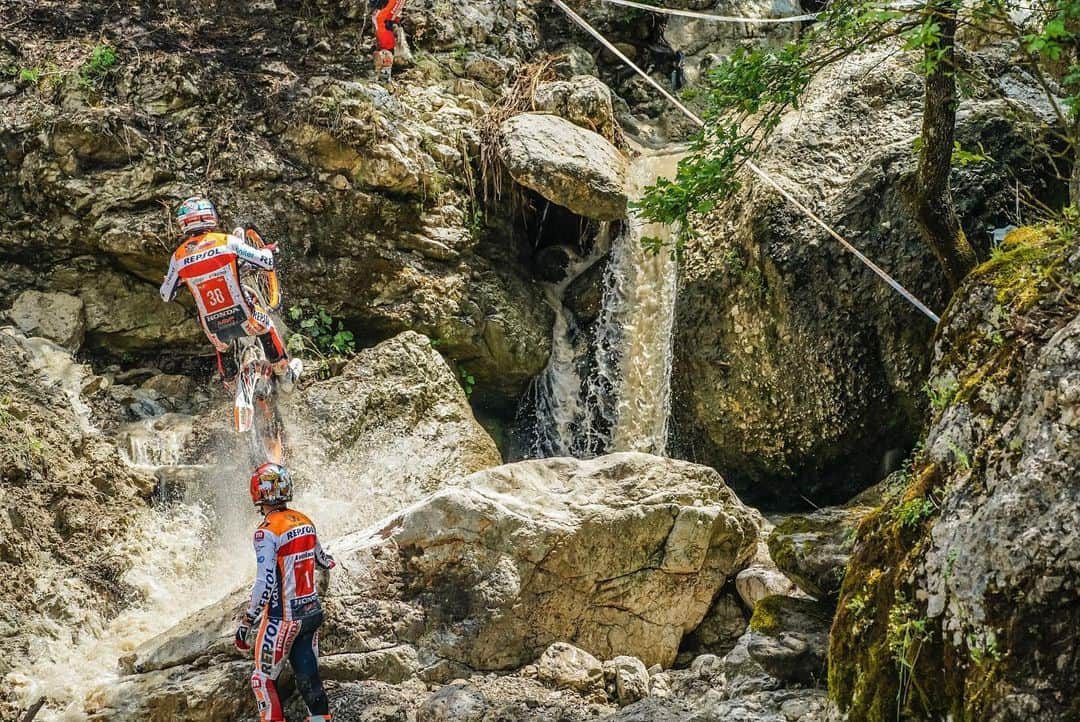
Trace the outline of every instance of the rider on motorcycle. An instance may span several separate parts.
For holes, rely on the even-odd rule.
[[[183,201],[177,210],[176,219],[185,239],[174,253],[160,291],[163,300],[169,302],[174,299],[182,282],[186,283],[194,298],[202,327],[218,353],[219,367],[225,375],[221,360],[231,341],[244,336],[257,336],[278,379],[278,387],[286,393],[291,391],[303,368],[300,359],[290,360],[280,337],[268,312],[260,305],[254,292],[242,285],[240,275],[241,263],[268,271],[274,269],[274,244],[259,250],[247,244],[240,237],[219,231],[219,216],[210,200],[196,196]]]

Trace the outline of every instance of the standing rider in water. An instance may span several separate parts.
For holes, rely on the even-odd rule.
[[[336,566],[333,558],[322,550],[313,522],[305,515],[286,506],[292,497],[292,482],[288,470],[279,464],[267,463],[259,467],[250,479],[251,500],[265,517],[253,536],[258,568],[248,607],[235,635],[235,645],[241,652],[250,649],[248,638],[251,628],[259,622],[255,644],[255,669],[250,680],[263,722],[284,722],[284,714],[276,689],[276,681],[287,659],[291,663],[295,681],[308,709],[310,722],[330,720],[328,701],[318,671],[318,629],[324,618],[315,583],[315,565],[328,570]]]
[[[242,336],[257,336],[278,378],[278,387],[285,392],[290,392],[303,367],[299,359],[290,361],[269,313],[258,304],[255,294],[241,284],[239,263],[246,263],[264,270],[274,270],[274,246],[258,249],[246,244],[241,238],[219,231],[219,217],[212,203],[205,198],[191,197],[180,204],[175,218],[185,239],[172,256],[168,271],[160,290],[161,298],[168,303],[174,299],[182,282],[186,283],[195,300],[201,324],[207,336],[218,352],[219,366],[225,376],[222,356],[229,348],[229,342]]]

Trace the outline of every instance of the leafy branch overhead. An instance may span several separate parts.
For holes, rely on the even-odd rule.
[[[1080,0],[1052,0],[1031,5],[1014,0],[982,0],[963,6],[947,0],[899,9],[882,9],[880,3],[872,0],[836,0],[797,39],[779,47],[739,48],[709,71],[693,94],[706,122],[673,180],[660,179],[636,206],[650,220],[691,228],[695,220],[711,211],[719,200],[738,190],[743,166],[762,151],[787,111],[798,109],[812,80],[822,70],[854,54],[882,47],[916,54],[915,68],[928,79],[924,108],[939,127],[943,147],[921,147],[928,131],[925,127],[915,152],[921,156],[920,179],[932,186],[938,197],[919,200],[925,208],[951,205],[947,180],[950,165],[968,165],[992,160],[982,151],[964,150],[951,139],[958,100],[954,84],[963,71],[952,57],[957,26],[978,42],[1012,41],[1026,70],[1037,78],[1059,113],[1059,131],[1075,154],[1080,101],[1080,54],[1078,48]],[[949,229],[946,218],[919,218],[925,237],[944,264],[951,262],[958,268],[945,268],[961,275],[973,258],[948,258],[949,246],[958,246],[963,257],[966,242],[959,227]],[[1073,204],[1080,195],[1080,181],[1074,183]],[[660,252],[654,243],[649,250]]]

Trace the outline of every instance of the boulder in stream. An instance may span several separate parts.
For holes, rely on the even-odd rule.
[[[741,504],[715,471],[694,464],[636,453],[620,453],[585,461],[563,458],[521,462],[479,472],[444,489],[369,529],[336,541],[331,548],[339,562],[324,596],[328,621],[321,639],[327,667],[341,669],[334,659],[404,644],[415,649],[419,678],[443,682],[481,670],[512,670],[534,660],[555,641],[566,641],[604,660],[628,654],[648,664],[672,664],[683,636],[699,624],[719,588],[754,552],[760,518]],[[196,670],[217,656],[230,654],[230,639],[219,637],[243,596],[241,591],[141,649],[139,658],[164,669],[186,667]],[[113,694],[126,700],[138,697],[149,710],[164,691],[153,674],[128,676]],[[192,660],[191,650],[203,650]]]
[[[622,153],[598,134],[557,116],[534,113],[526,113],[512,117],[501,125],[500,157],[514,181],[537,192],[549,201],[565,207],[577,215],[598,220],[617,220],[626,217],[627,199],[625,187],[626,160]]]

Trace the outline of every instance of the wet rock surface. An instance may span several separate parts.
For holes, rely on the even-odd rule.
[[[825,678],[827,639],[833,611],[831,606],[810,599],[782,596],[770,596],[758,601],[750,622],[750,637],[747,644],[747,652],[768,674],[782,681],[811,685],[820,683]]]
[[[838,596],[858,523],[873,510],[868,507],[824,508],[810,514],[787,517],[779,522],[768,537],[770,555],[781,572],[796,583],[807,594],[821,600],[835,600]]]
[[[801,497],[818,506],[842,503],[891,472],[922,426],[930,344],[934,325],[760,181],[747,176],[741,191],[697,223],[698,240],[687,243],[681,270],[673,384],[679,454],[717,468],[748,501],[790,507]],[[918,74],[901,55],[886,50],[852,58],[817,77],[799,109],[783,121],[759,164],[799,198],[813,200],[815,210],[930,307],[940,310],[945,302],[944,280],[928,247],[921,241],[906,198],[915,166],[910,144],[920,128],[922,85]],[[1036,88],[1021,94],[1002,75],[1009,62],[996,50],[972,57],[990,76],[989,100],[965,100],[959,109],[957,137],[960,144],[981,142],[996,162],[954,173],[952,191],[968,236],[978,242],[1011,217],[1017,180],[1037,195],[1057,192],[1034,142],[1049,111]]]
[[[900,713],[974,718],[1064,720],[1076,717],[1074,690],[1078,682],[1076,639],[1065,631],[1077,625],[1075,574],[1078,545],[1075,539],[1080,448],[1077,406],[1080,360],[1080,252],[1074,239],[1051,228],[1017,230],[1008,236],[998,256],[974,270],[947,312],[935,341],[931,383],[940,393],[922,449],[902,483],[858,529],[830,641],[830,688],[852,717],[895,712],[899,693]],[[921,698],[903,694],[894,661],[897,654],[912,662],[912,675],[927,685]]]

